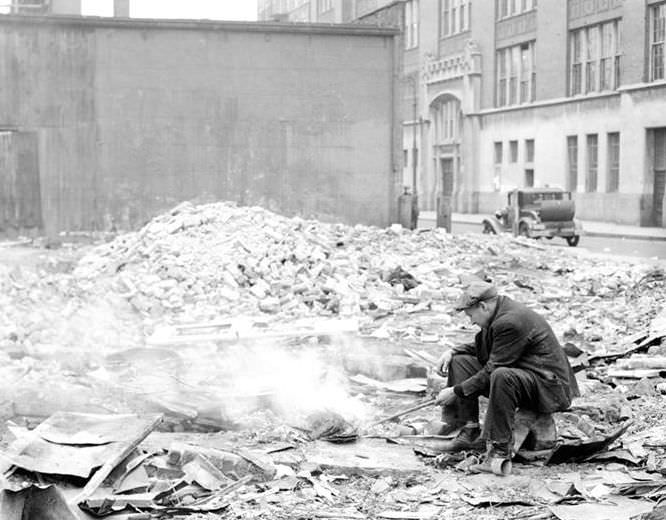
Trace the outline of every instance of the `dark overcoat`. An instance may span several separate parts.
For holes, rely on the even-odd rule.
[[[455,353],[462,353],[475,355],[482,367],[477,373],[461,383],[462,393],[466,396],[478,395],[488,391],[491,373],[498,367],[510,367],[528,370],[537,376],[537,390],[538,412],[550,413],[567,409],[571,403],[571,399],[579,394],[577,382],[573,371],[565,353],[551,328],[543,317],[524,305],[505,296],[499,296],[495,311],[488,324],[477,333],[474,344],[460,346],[455,349]]]

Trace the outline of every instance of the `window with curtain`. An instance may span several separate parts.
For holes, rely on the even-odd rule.
[[[536,82],[535,53],[535,42],[531,41],[514,46],[501,49],[496,52],[496,89],[495,94],[497,107],[527,103],[535,100]]]
[[[570,95],[577,95],[602,91],[615,90],[620,86],[621,28],[621,20],[613,20],[611,21],[585,27],[571,31],[569,35],[569,46],[570,60],[569,73],[569,89]]]
[[[495,8],[496,18],[498,20],[509,17],[514,16],[536,9],[537,5],[537,0],[496,0]]]
[[[666,2],[652,7],[649,12],[650,18],[649,22],[650,26],[649,36],[650,38],[650,80],[653,81],[664,79],[664,47],[666,20]]]
[[[440,27],[441,37],[446,37],[470,30],[471,8],[471,0],[441,0]]]
[[[418,0],[410,0],[405,3],[405,26],[404,30],[405,48],[409,49],[417,47],[419,43],[419,9]]]

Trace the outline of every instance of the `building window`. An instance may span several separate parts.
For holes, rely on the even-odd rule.
[[[532,169],[526,169],[525,172],[525,187],[534,187],[534,170]]]
[[[568,166],[567,185],[567,189],[573,192],[577,191],[578,177],[578,136],[567,136],[567,160]]]
[[[441,33],[441,37],[446,37],[466,31],[470,30],[471,8],[471,0],[441,0],[441,6],[442,6],[440,23]]]
[[[318,0],[319,13],[324,13],[332,9],[333,7],[333,0]]]
[[[619,188],[620,151],[620,136],[619,132],[614,132],[612,133],[608,133],[607,138],[608,167],[607,178],[607,192],[617,192]]]
[[[509,17],[518,15],[537,8],[537,0],[496,0],[496,17],[498,20]]]
[[[405,28],[404,32],[405,36],[405,48],[409,49],[417,47],[419,43],[419,7],[418,0],[409,0],[405,5]]]
[[[650,80],[652,81],[664,79],[664,47],[666,20],[666,3],[663,3],[650,8]]]
[[[570,32],[569,41],[570,62],[569,79],[570,96],[586,93],[617,89],[620,85],[621,24],[619,20],[612,21],[585,27]]]
[[[496,54],[497,65],[496,96],[496,106],[503,106],[527,103],[535,100],[536,75],[535,62],[535,42],[534,41],[498,50]]]
[[[598,134],[587,134],[587,173],[585,181],[585,191],[589,193],[597,191],[598,161]]]
[[[515,164],[518,160],[518,141],[514,140],[513,140],[509,142],[510,148],[510,162]]]
[[[525,148],[526,162],[528,163],[532,163],[534,162],[534,158],[535,144],[534,139],[527,139],[525,142]]]
[[[501,187],[501,177],[503,157],[503,144],[500,140],[500,142],[494,142],[494,171],[493,186],[495,191],[500,191]]]
[[[440,145],[453,143],[459,140],[459,129],[461,120],[460,107],[460,102],[456,99],[449,98],[448,100],[439,102],[435,107],[434,118],[434,129],[436,144]]]
[[[409,150],[407,149],[403,149],[403,167],[406,168],[408,167],[409,163]]]
[[[494,145],[494,163],[497,165],[501,165],[503,161],[503,143],[501,142],[495,142]]]
[[[581,43],[582,35],[582,31],[575,31],[571,33],[570,41],[571,63],[570,81],[571,85],[570,87],[571,95],[582,94],[582,41]]]

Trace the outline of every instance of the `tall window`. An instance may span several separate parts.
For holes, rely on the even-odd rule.
[[[535,52],[535,42],[534,41],[498,50],[496,54],[496,68],[497,72],[496,87],[496,105],[501,106],[521,104],[534,101],[536,85]]]
[[[597,51],[598,47],[597,43],[598,37],[598,31],[596,28],[592,28],[586,32],[586,48],[585,71],[585,92],[591,92],[596,90],[596,73],[598,52]]]
[[[580,31],[575,31],[571,34],[570,41],[571,63],[570,81],[571,83],[570,89],[571,91],[571,95],[582,94],[582,79],[583,75],[582,68],[582,37],[583,33]]]
[[[333,0],[319,0],[318,3],[319,9],[319,13],[323,13],[328,11],[332,9],[333,7]]]
[[[585,192],[597,192],[598,162],[598,134],[587,134],[587,169],[585,181]]]
[[[535,9],[537,6],[537,0],[496,0],[496,19],[501,19],[517,15]]]
[[[569,80],[570,95],[575,95],[592,92],[617,89],[620,85],[621,26],[620,20],[611,21],[570,31],[569,42],[570,61]]]
[[[503,143],[499,141],[494,143],[494,174],[493,183],[495,191],[499,191],[501,187],[501,179],[503,156]]]
[[[619,132],[615,132],[607,134],[607,147],[608,159],[607,163],[608,167],[607,178],[607,192],[617,192],[619,188],[620,153],[620,136]]]
[[[461,118],[460,113],[460,104],[458,100],[449,98],[448,100],[442,101],[435,107],[434,120],[436,144],[445,144],[453,142],[459,139],[459,130]]]
[[[525,154],[526,156],[525,161],[528,163],[533,163],[534,161],[535,144],[534,139],[527,139],[525,142]]]
[[[529,168],[531,169],[525,169],[525,187],[534,187],[534,169]]]
[[[650,8],[650,80],[652,81],[664,79],[664,47],[666,20],[666,2]]]
[[[518,160],[518,141],[514,140],[510,140],[512,141],[509,141],[510,155],[510,162],[515,164]]]
[[[503,161],[503,144],[500,140],[500,142],[495,142],[494,145],[494,161],[495,165],[501,165]]]
[[[513,105],[518,104],[518,78],[520,66],[520,49],[517,47],[512,47],[509,57],[510,62],[509,77],[509,100],[508,104]]]
[[[441,37],[446,37],[466,31],[470,29],[471,7],[471,0],[442,0],[441,5],[442,7],[440,23],[441,31]]]
[[[567,163],[568,168],[567,177],[567,190],[574,192],[577,190],[578,178],[578,136],[567,136]]]
[[[409,49],[417,47],[419,43],[419,9],[418,0],[409,0],[405,5],[405,28],[404,32],[405,38],[405,48]]]

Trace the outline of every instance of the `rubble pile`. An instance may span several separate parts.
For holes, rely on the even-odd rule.
[[[437,308],[438,303],[449,303],[457,294],[462,278],[473,273],[492,278],[504,292],[539,308],[564,332],[584,335],[589,348],[600,347],[598,338],[603,338],[604,348],[621,336],[647,326],[657,310],[655,303],[664,292],[664,283],[650,274],[650,268],[619,260],[580,255],[568,248],[547,248],[503,236],[452,236],[439,229],[413,233],[398,227],[384,229],[362,226],[353,227],[280,216],[258,207],[238,207],[230,203],[199,205],[184,203],[157,217],[137,232],[124,235],[87,253],[72,273],[81,284],[92,284],[98,294],[114,293],[122,296],[147,319],[188,322],[225,316],[263,314],[283,321],[305,316],[363,315],[374,320],[389,315]],[[433,335],[436,331],[411,331],[407,334]],[[390,336],[396,332],[389,324],[382,333]]]
[[[361,226],[352,227],[283,217],[257,207],[240,208],[228,203],[219,203],[200,206],[185,203],[154,219],[138,232],[125,235],[92,251],[81,260],[74,274],[81,278],[95,279],[107,275],[138,310],[153,315],[162,315],[166,310],[194,317],[209,314],[262,312],[298,316],[314,313],[351,314],[360,307],[385,306],[390,309],[397,304],[384,301],[383,294],[374,294],[375,287],[383,285],[381,277],[390,269],[407,260],[408,264],[421,264],[414,274],[421,282],[412,295],[419,297],[442,292],[441,278],[436,273],[454,265],[457,257],[482,248],[467,241],[455,241],[444,232],[437,231],[418,236],[418,262],[408,260],[415,252],[414,234]]]

